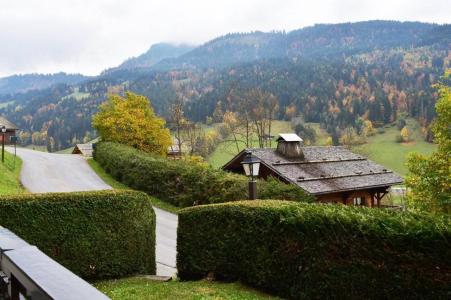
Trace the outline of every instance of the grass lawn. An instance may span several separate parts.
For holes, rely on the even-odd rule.
[[[421,132],[418,122],[413,119],[407,119],[407,126],[411,134],[412,141],[408,143],[397,143],[394,138],[401,133],[396,126],[388,126],[384,128],[385,132],[368,138],[367,144],[355,146],[350,150],[361,154],[376,162],[385,166],[403,176],[407,176],[406,157],[409,152],[416,152],[424,154],[429,154],[436,149],[436,145],[424,141]],[[206,160],[215,168],[220,168],[238,153],[234,142],[222,142]],[[320,128],[319,123],[306,123],[317,131],[317,139],[315,145],[324,146],[329,135],[325,130]],[[290,122],[282,121],[275,121],[274,126],[273,135],[276,136],[280,133],[287,132],[293,132]],[[240,145],[239,150],[244,149],[244,145]],[[254,148],[257,144],[256,138],[254,141]],[[275,141],[272,146],[275,147]]]
[[[0,109],[7,107],[9,105],[14,104],[15,101],[13,99],[12,101],[4,102],[0,103]]]
[[[20,173],[22,162],[20,158],[18,157],[15,158],[15,164],[14,161],[14,155],[11,154],[5,151],[5,162],[3,165],[0,160],[0,195],[18,194],[23,193],[26,191],[23,187],[20,182]]]
[[[161,282],[151,281],[144,278],[134,277],[123,279],[98,282],[94,286],[114,300],[119,299],[124,300],[128,299],[133,300],[156,299],[250,299],[279,299],[257,291],[251,288],[245,286],[239,283],[231,283],[211,282],[203,280],[201,281],[189,281],[185,282],[177,281]]]
[[[74,147],[71,147],[61,150],[55,152],[55,153],[62,154],[72,154],[72,152],[74,149]]]
[[[130,189],[128,186],[116,180],[101,167],[95,160],[91,158],[92,159],[88,159],[88,163],[90,166],[105,183],[109,185],[115,189]],[[180,209],[180,208],[172,205],[159,199],[149,196],[150,201],[151,201],[153,206],[173,213],[177,213]]]
[[[368,158],[393,170],[402,176],[406,176],[408,172],[406,165],[406,158],[408,153],[413,152],[417,152],[423,154],[429,154],[436,150],[436,145],[424,141],[421,135],[420,128],[417,122],[409,118],[408,123],[408,127],[414,141],[407,143],[399,143],[395,142],[395,138],[400,132],[396,126],[385,128],[385,132],[368,138],[368,143],[363,145],[352,147],[352,151],[360,153]]]
[[[39,145],[33,145],[32,144],[25,146],[26,149],[30,149],[32,150],[44,152],[48,152],[47,150],[47,146]]]

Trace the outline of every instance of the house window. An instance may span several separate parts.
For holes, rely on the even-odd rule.
[[[363,204],[363,202],[361,197],[355,197],[357,198],[353,198],[353,205],[358,206],[364,205]]]

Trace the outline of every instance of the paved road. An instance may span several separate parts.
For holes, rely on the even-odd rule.
[[[21,176],[22,183],[26,189],[33,193],[56,192],[65,192],[82,191],[111,189],[90,167],[82,156],[66,154],[54,154],[18,148],[16,153],[23,161]],[[155,208],[156,216],[156,248],[157,270],[157,275],[173,276],[176,272],[176,233],[178,222],[177,215]],[[14,153],[14,148],[7,148],[7,151]]]

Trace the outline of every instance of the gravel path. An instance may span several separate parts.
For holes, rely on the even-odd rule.
[[[84,158],[79,155],[46,153],[22,148],[17,148],[17,155],[23,160],[23,164],[21,174],[21,182],[27,190],[33,193],[86,191],[111,189],[90,167]],[[156,247],[157,275],[173,276],[176,272],[176,244],[178,219],[176,215],[154,207],[156,214]],[[14,148],[7,147],[7,151],[14,153]]]

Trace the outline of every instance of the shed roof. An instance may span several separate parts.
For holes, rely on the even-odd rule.
[[[0,126],[6,126],[7,129],[12,130],[16,130],[18,129],[16,125],[9,121],[5,118],[0,116]]]
[[[91,144],[76,144],[76,145],[73,150],[72,154],[81,154],[85,156],[92,156],[93,150],[93,145]]]
[[[301,142],[303,141],[301,137],[300,138],[297,134],[291,133],[281,133],[283,134],[279,134],[277,141],[283,140],[287,142]]]
[[[387,187],[396,184],[402,183],[403,179],[392,171],[358,154],[352,152],[343,147],[331,147],[311,146],[302,148],[304,155],[304,159],[289,159],[280,154],[274,149],[247,149],[260,159],[263,165],[269,169],[276,175],[286,181],[296,185],[311,194],[316,195],[347,191],[381,187]],[[233,159],[222,168],[226,170],[240,170],[237,165],[243,158],[244,152],[242,152]]]

